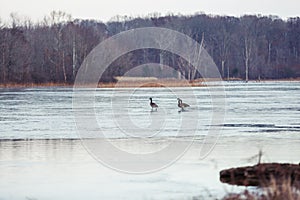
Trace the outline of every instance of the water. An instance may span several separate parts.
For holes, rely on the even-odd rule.
[[[219,183],[219,171],[224,168],[255,164],[258,159],[253,157],[262,149],[264,162],[283,162],[300,163],[300,82],[282,82],[248,83],[224,83],[225,95],[225,117],[223,123],[214,123],[212,112],[222,111],[223,104],[214,104],[208,88],[141,88],[131,93],[130,89],[97,89],[95,93],[95,104],[82,103],[80,108],[73,108],[73,88],[0,89],[0,199],[190,199],[194,197],[205,198],[220,198],[228,192],[241,190],[240,188]],[[100,138],[108,138],[117,147],[131,153],[148,153],[167,147],[170,143],[195,141],[185,155],[168,167],[154,173],[139,175],[121,173],[103,166],[85,149],[79,137],[85,136],[77,132],[78,125],[75,116],[83,117],[92,114],[83,112],[85,107],[92,107],[96,118],[96,124],[100,130],[92,125],[86,129],[91,129]],[[202,160],[200,156],[203,141],[211,129],[221,130],[219,139],[210,154]],[[178,93],[185,102],[191,104],[191,108],[184,112],[178,112],[176,97]],[[148,104],[150,95],[159,106],[158,112],[152,112]],[[154,137],[155,141],[139,140],[139,137],[145,138]],[[215,140],[207,140],[206,142],[213,146]],[[223,89],[219,84],[213,88]],[[192,123],[193,119],[197,119],[197,125]],[[88,93],[94,90],[83,90]]]

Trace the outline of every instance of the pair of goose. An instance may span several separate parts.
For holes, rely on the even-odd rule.
[[[182,102],[183,101],[179,98],[177,98],[178,102],[178,107],[182,109],[180,110],[184,110],[184,108],[190,107],[190,105]],[[152,101],[152,98],[149,98],[150,102],[150,107],[151,105],[152,110],[155,109],[157,110],[158,106],[157,104]]]

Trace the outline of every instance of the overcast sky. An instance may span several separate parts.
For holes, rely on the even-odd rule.
[[[159,0],[93,0],[14,0],[0,0],[0,16],[2,20],[7,21],[10,13],[15,12],[22,16],[27,16],[35,21],[40,20],[54,10],[58,11],[59,10],[64,11],[72,15],[73,18],[92,19],[100,20],[106,22],[116,15],[125,15],[129,16],[146,15],[149,13],[158,12],[165,15],[167,12],[186,14],[193,14],[196,12],[204,12],[208,14],[230,15],[239,16],[245,14],[277,15],[283,18],[300,16],[300,0],[253,0],[249,1],[239,0]]]

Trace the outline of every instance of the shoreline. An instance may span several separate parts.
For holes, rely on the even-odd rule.
[[[103,83],[105,82],[100,82],[97,87],[98,88],[120,88],[143,87],[148,87],[152,88],[161,87],[203,87],[207,86],[204,82],[209,82],[220,81],[220,80],[213,79],[206,81],[199,79],[193,81],[181,80],[168,80],[160,79],[162,80],[154,81],[129,81],[111,82]],[[52,83],[38,83],[40,84],[32,83],[12,83],[0,84],[0,89],[11,88],[35,88],[56,87],[60,87],[73,88],[75,84],[69,83],[54,83],[50,82]],[[293,78],[289,79],[276,79],[254,80],[249,80],[248,83],[259,82],[300,82],[300,78]],[[245,82],[245,80],[239,79],[230,79],[228,80],[224,79],[221,81],[227,82]],[[95,85],[93,84],[87,84],[83,86],[81,87],[92,87]]]

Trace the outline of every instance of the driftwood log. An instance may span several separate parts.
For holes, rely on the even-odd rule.
[[[220,171],[220,182],[227,183],[232,185],[247,186],[268,186],[271,184],[271,180],[277,184],[282,184],[287,183],[299,187],[300,185],[300,165],[295,164],[267,163],[262,163],[252,166],[240,167],[227,169]]]

